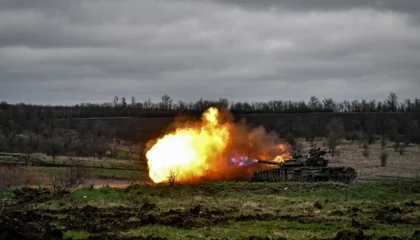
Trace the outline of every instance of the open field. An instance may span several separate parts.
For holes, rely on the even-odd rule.
[[[29,154],[27,155],[19,153],[0,153],[0,163],[27,164],[36,166],[57,167],[66,167],[69,163],[69,157],[65,156],[58,156],[54,159],[50,156],[43,154]],[[144,170],[146,165],[142,164],[138,164],[139,160],[127,159],[100,158],[86,157],[77,157],[77,159],[83,160],[86,166],[90,168],[101,168],[119,170]]]
[[[376,143],[369,146],[369,156],[365,157],[363,154],[364,150],[362,145],[357,142],[341,140],[337,148],[338,153],[334,157],[327,153],[326,157],[330,159],[330,166],[347,166],[355,168],[358,174],[356,181],[377,180],[386,180],[391,178],[410,179],[416,179],[420,178],[420,145],[411,144],[407,147],[402,155],[394,150],[391,142],[383,149],[389,155],[386,167],[380,167],[380,161],[381,147],[380,143]],[[85,186],[95,185],[100,187],[104,184],[117,185],[125,185],[133,183],[140,183],[149,181],[146,162],[139,160],[103,158],[77,158],[82,160],[88,169],[89,175],[89,181],[86,181]],[[63,172],[69,165],[67,156],[57,156],[55,160],[51,156],[41,155],[41,157],[31,157],[32,161],[28,167],[35,176],[32,182],[31,186],[42,186],[46,184],[51,174]],[[7,164],[19,163],[25,164],[25,154],[11,154],[2,153],[0,156],[0,163]],[[319,147],[324,148],[324,144],[325,140],[317,140],[312,147]],[[311,148],[309,142],[301,141],[305,152]],[[133,158],[139,159],[138,155]]]
[[[358,180],[369,180],[393,178],[420,178],[420,145],[415,144],[411,144],[407,147],[402,155],[393,148],[392,143],[388,143],[384,150],[388,155],[387,165],[385,167],[381,167],[380,160],[380,155],[382,151],[380,143],[376,143],[369,146],[369,156],[365,157],[363,154],[364,151],[363,146],[356,142],[342,140],[337,148],[338,155],[332,157],[329,153],[326,157],[330,159],[330,166],[347,166],[355,168],[358,174]],[[323,147],[323,141],[315,142],[315,147]],[[309,144],[305,142],[304,144],[306,149],[310,148]]]
[[[368,146],[369,154],[365,155],[363,145],[356,142],[341,140],[337,148],[338,156],[327,155],[331,166],[353,166],[359,174],[357,180],[349,185],[338,183],[267,183],[233,182],[203,183],[192,185],[147,185],[148,176],[146,163],[138,156],[134,159],[90,158],[79,158],[88,171],[88,178],[82,186],[59,197],[47,189],[36,188],[49,185],[50,176],[60,175],[69,169],[71,160],[64,156],[52,157],[44,155],[29,157],[24,154],[0,153],[0,163],[7,165],[25,165],[23,174],[31,175],[34,181],[25,181],[23,185],[34,187],[0,190],[0,239],[188,239],[420,239],[420,176],[420,146],[411,144],[405,150],[403,154],[396,152],[390,142],[382,150],[379,142]],[[307,142],[302,142],[305,151],[312,147],[324,147],[325,139],[318,139],[312,146]],[[387,166],[380,167],[380,155],[383,150],[388,154]]]
[[[0,239],[22,239],[23,236],[33,238],[41,237],[51,239],[53,235],[58,239],[147,239],[184,239],[420,239],[420,181],[396,181],[394,182],[357,183],[350,185],[335,183],[257,183],[235,182],[204,183],[193,185],[156,185],[133,185],[127,188],[112,188],[108,187],[97,189],[84,188],[75,190],[60,199],[54,199],[47,189],[24,189],[6,190],[1,192],[0,229]]]
[[[78,157],[77,159],[82,161],[84,165],[88,170],[89,181],[86,181],[86,185],[95,184],[98,182],[107,183],[112,183],[120,181],[128,182],[128,183],[148,180],[147,173],[147,164],[143,161],[128,159],[121,159],[103,158],[101,159],[89,157]],[[71,165],[71,162],[67,156],[57,156],[54,160],[52,157],[41,154],[32,154],[29,157],[23,154],[0,153],[0,164],[7,165],[15,165],[13,164],[23,165],[33,173],[33,179],[31,179],[31,185],[45,185],[48,181],[48,177],[53,174],[57,174],[61,173]]]

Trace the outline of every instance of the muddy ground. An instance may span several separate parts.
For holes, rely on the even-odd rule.
[[[200,205],[196,205],[188,209],[171,209],[167,211],[161,211],[157,205],[147,202],[142,203],[137,206],[127,207],[118,206],[114,207],[99,208],[94,206],[86,205],[82,207],[75,207],[51,209],[40,209],[33,207],[37,204],[44,203],[52,200],[51,192],[47,189],[39,189],[23,188],[14,190],[14,196],[0,205],[0,239],[64,239],[64,231],[84,231],[89,233],[89,239],[167,239],[155,236],[124,238],[115,234],[148,225],[158,225],[184,229],[208,228],[220,224],[229,224],[233,222],[260,221],[274,221],[278,220],[305,223],[314,223],[327,220],[317,218],[311,214],[293,215],[287,215],[275,212],[270,213],[241,214],[238,208],[217,209],[209,209]],[[407,217],[416,209],[420,207],[418,202],[408,201],[401,207],[390,206],[386,205],[379,209],[361,209],[357,207],[352,207],[344,211],[334,211],[328,214],[336,216],[345,216],[353,218],[350,224],[354,227],[354,231],[339,231],[333,239],[404,239],[393,236],[383,236],[379,238],[363,233],[370,228],[369,221],[373,221],[388,224],[400,223],[415,226],[420,226],[420,219]],[[414,231],[410,239],[420,239],[420,231]],[[366,216],[364,223],[353,219],[362,214]],[[273,239],[250,236],[240,239]],[[315,207],[321,210],[323,204],[316,201]]]

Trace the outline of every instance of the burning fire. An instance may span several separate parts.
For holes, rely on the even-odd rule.
[[[280,142],[276,134],[266,132],[262,127],[250,129],[244,123],[234,124],[232,115],[226,111],[221,111],[216,108],[209,108],[202,116],[201,121],[189,122],[175,122],[176,129],[161,138],[153,141],[152,146],[147,150],[146,155],[148,161],[149,175],[153,182],[158,183],[171,181],[184,182],[195,182],[203,180],[210,180],[214,181],[223,180],[230,180],[249,179],[255,170],[271,168],[274,165],[259,164],[252,160],[255,159],[271,160],[281,162],[290,158],[288,147]]]

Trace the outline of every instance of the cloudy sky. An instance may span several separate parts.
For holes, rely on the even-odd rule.
[[[50,104],[72,104],[82,102],[97,102],[112,101],[113,96],[135,96],[137,100],[151,99],[158,102],[163,94],[169,94],[174,100],[195,101],[201,98],[212,100],[227,98],[234,101],[307,100],[314,95],[320,98],[331,97],[336,100],[353,99],[383,99],[393,90],[401,99],[420,97],[420,0],[189,0],[0,0],[0,101]]]

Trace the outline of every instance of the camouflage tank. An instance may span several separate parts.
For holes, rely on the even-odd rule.
[[[254,172],[251,181],[262,182],[271,182],[294,181],[308,182],[319,181],[332,181],[350,183],[357,177],[357,173],[354,168],[348,167],[328,167],[329,160],[324,158],[324,155],[328,152],[324,151],[317,149],[311,149],[307,156],[294,154],[292,159],[280,163],[280,162],[260,160],[255,159],[254,162],[266,164],[276,165],[280,167],[271,169],[258,171]]]

